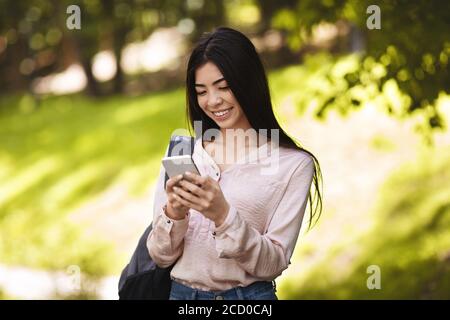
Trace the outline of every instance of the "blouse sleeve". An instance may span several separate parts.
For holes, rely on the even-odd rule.
[[[314,172],[314,164],[312,158],[308,157],[301,161],[293,173],[282,197],[274,213],[266,233],[262,234],[248,224],[240,217],[239,213],[234,207],[230,206],[230,210],[225,222],[216,229],[216,250],[220,258],[235,259],[240,266],[250,274],[261,279],[272,280],[278,276],[288,267],[300,230],[306,206]]]
[[[165,172],[164,168],[161,164],[159,177],[156,185],[154,194],[153,217],[153,228],[147,239],[147,247],[150,255],[157,265],[164,268],[171,265],[181,256],[183,249],[183,240],[188,228],[189,222],[189,214],[183,220],[175,220],[168,217],[164,212],[163,208],[167,201],[167,195],[164,188]],[[167,149],[165,154],[167,155]]]

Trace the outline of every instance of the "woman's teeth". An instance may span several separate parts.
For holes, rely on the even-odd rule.
[[[222,116],[228,113],[231,109],[229,109],[219,112],[214,112],[212,113],[216,116]]]

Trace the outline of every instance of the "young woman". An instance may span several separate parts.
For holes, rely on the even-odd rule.
[[[274,280],[288,267],[299,233],[308,200],[310,205],[309,228],[314,217],[320,216],[322,200],[319,190],[320,168],[316,159],[311,153],[300,147],[282,130],[274,115],[265,71],[255,48],[249,39],[241,33],[233,29],[221,27],[210,33],[204,34],[190,56],[187,73],[187,115],[193,128],[200,121],[201,131],[197,136],[192,156],[201,174],[188,173],[169,179],[164,190],[164,171],[162,169],[155,194],[153,228],[147,240],[147,246],[152,259],[161,267],[174,266],[171,272],[172,284],[170,299],[276,299]],[[213,139],[207,139],[205,133],[214,128],[219,134]],[[251,129],[257,133],[238,139]],[[277,164],[267,172],[263,172],[268,164]],[[316,194],[312,197],[310,189],[313,182]],[[259,155],[258,160],[250,161],[251,156]]]

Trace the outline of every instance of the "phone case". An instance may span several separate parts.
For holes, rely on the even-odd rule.
[[[190,155],[184,155],[182,156],[166,157],[162,159],[162,163],[169,177],[171,178],[177,175],[183,174],[187,171],[195,173],[200,175],[198,170]]]

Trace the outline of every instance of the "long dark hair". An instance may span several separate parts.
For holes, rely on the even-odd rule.
[[[190,125],[189,129],[194,128],[194,121],[202,121],[202,135],[210,128],[219,129],[218,125],[208,116],[204,112],[199,106],[195,89],[195,70],[209,61],[215,64],[222,73],[227,83],[243,110],[251,126],[256,130],[267,129],[267,139],[271,138],[271,129],[278,129],[280,145],[305,152],[311,156],[314,162],[314,169],[313,183],[315,191],[313,197],[310,190],[308,198],[310,205],[310,213],[308,229],[310,230],[314,216],[316,223],[322,211],[322,196],[319,187],[322,183],[322,176],[319,162],[313,154],[303,148],[281,128],[274,114],[270,94],[268,83],[264,67],[252,42],[243,34],[233,29],[225,27],[220,27],[209,33],[204,33],[193,50],[188,63],[186,81],[187,118]]]

